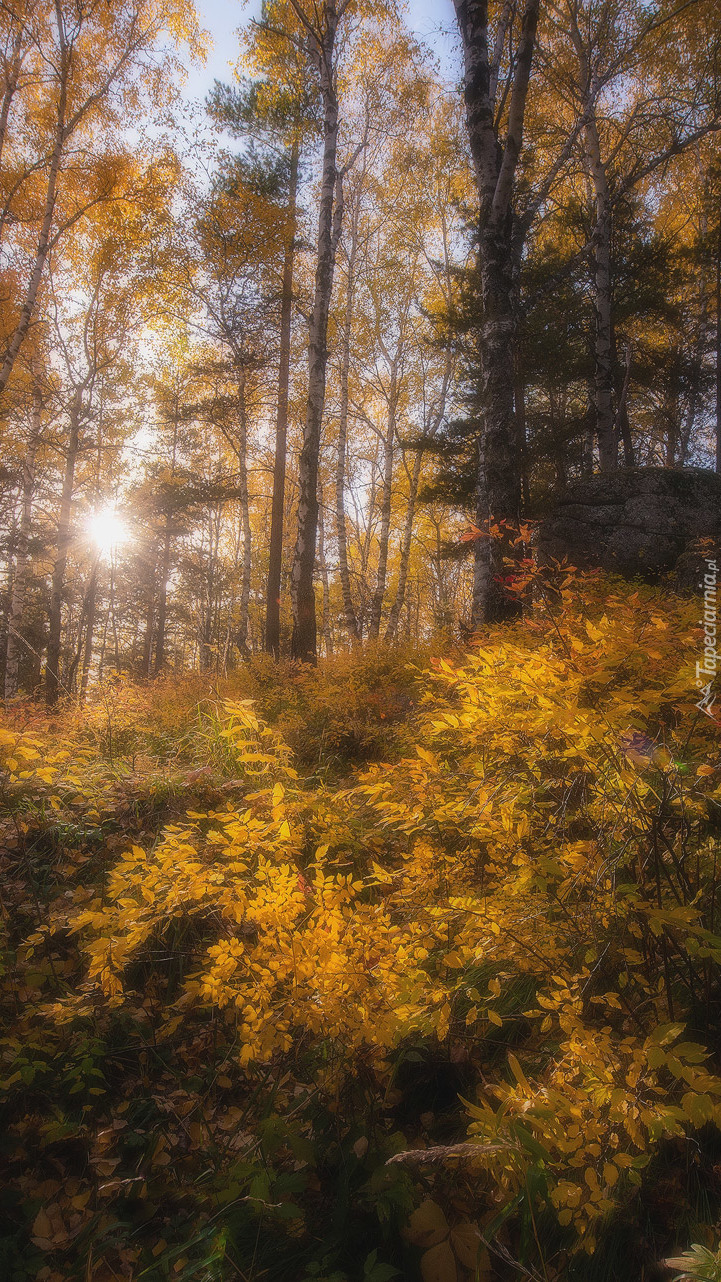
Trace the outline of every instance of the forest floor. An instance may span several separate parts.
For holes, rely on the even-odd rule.
[[[601,1282],[650,1279],[660,1260],[697,1242],[715,1250],[721,1190],[721,938],[716,932],[721,818],[719,723],[698,709],[694,674],[700,639],[698,602],[593,576],[535,588],[522,622],[489,632],[465,654],[439,640],[425,652],[375,649],[328,658],[315,670],[256,658],[228,677],[168,677],[146,685],[110,679],[81,707],[66,704],[54,716],[21,701],[1,721],[2,963],[0,1277],[11,1282],[203,1281],[386,1282],[395,1277],[440,1282],[517,1278]]]

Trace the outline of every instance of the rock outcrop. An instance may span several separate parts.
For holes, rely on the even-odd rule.
[[[682,469],[638,468],[597,475],[573,483],[556,498],[553,509],[538,528],[538,550],[541,561],[564,558],[579,568],[599,567],[630,578],[639,576],[652,581],[701,555],[700,539],[711,538],[717,547],[721,541],[721,475],[699,468]],[[695,565],[690,578],[696,577]]]

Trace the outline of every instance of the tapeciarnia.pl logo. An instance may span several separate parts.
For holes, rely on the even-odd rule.
[[[711,687],[718,668],[719,656],[717,649],[717,623],[718,619],[717,596],[717,584],[718,572],[716,560],[706,558],[706,571],[702,583],[704,598],[704,608],[701,623],[704,632],[703,649],[703,660],[696,661],[696,685],[702,695],[695,707],[712,717],[715,697]]]

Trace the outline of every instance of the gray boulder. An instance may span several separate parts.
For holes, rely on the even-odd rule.
[[[699,468],[682,469],[639,468],[623,469],[613,474],[595,475],[573,483],[557,497],[552,509],[538,529],[538,551],[541,562],[564,558],[579,568],[599,567],[629,578],[639,576],[652,581],[675,568],[680,559],[700,558],[703,547],[698,541],[705,538],[721,541],[721,475]],[[695,577],[695,566],[689,577]]]

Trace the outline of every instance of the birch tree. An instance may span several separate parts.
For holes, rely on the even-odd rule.
[[[97,205],[128,195],[127,177],[133,172],[123,157],[132,158],[130,149],[121,142],[119,130],[131,119],[142,87],[153,96],[157,108],[162,105],[161,83],[153,65],[163,31],[194,46],[198,34],[195,13],[191,4],[165,4],[163,0],[111,0],[109,4],[82,6],[57,0],[50,5],[23,3],[17,8],[4,7],[0,16],[0,34],[6,46],[6,76],[0,112],[0,232],[4,253],[3,274],[13,282],[13,306],[5,309],[0,360],[0,397],[5,389],[31,325],[50,257],[72,229],[77,232]],[[162,59],[167,73],[173,64],[169,53]]]

